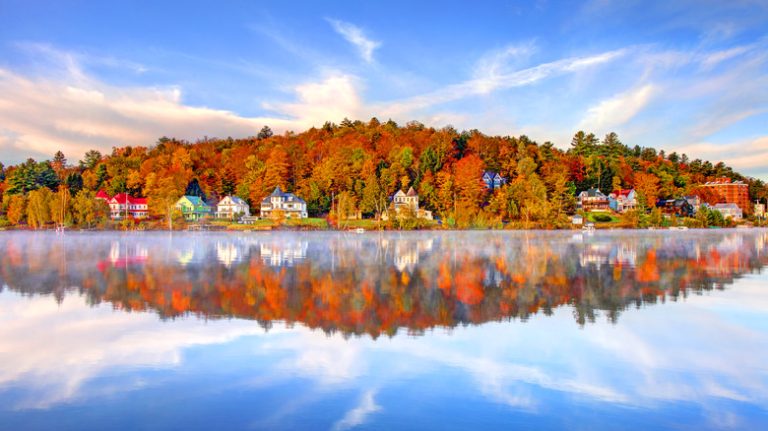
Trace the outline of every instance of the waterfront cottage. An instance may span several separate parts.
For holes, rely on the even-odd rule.
[[[743,217],[743,213],[741,208],[737,205],[733,203],[720,203],[715,205],[714,205],[713,209],[721,213],[725,219],[729,217],[735,220],[741,220]]]
[[[146,198],[136,198],[124,193],[120,193],[108,199],[105,199],[106,193],[102,191],[96,194],[96,199],[106,200],[108,202],[110,209],[110,217],[113,219],[119,219],[131,217],[134,218],[146,218],[148,215],[148,207]]]
[[[306,202],[302,199],[291,193],[283,192],[278,185],[273,192],[262,200],[260,210],[261,218],[273,218],[278,216],[278,214],[283,214],[285,218],[308,218]]]
[[[182,214],[187,221],[197,221],[202,219],[211,215],[212,209],[209,205],[204,202],[203,199],[197,196],[192,196],[184,195],[176,202],[175,206]]]
[[[245,217],[250,216],[250,209],[248,204],[242,199],[236,196],[225,196],[218,204],[216,214],[218,218],[223,218],[233,220],[238,217],[246,216]]]
[[[694,208],[686,198],[678,198],[676,199],[671,199],[665,200],[661,199],[657,201],[656,206],[661,209],[662,212],[667,215],[672,215],[680,217],[693,217],[695,213]]]
[[[419,208],[419,196],[411,186],[406,194],[401,188],[392,198],[393,208],[396,217],[403,217],[410,216],[423,219],[432,220],[433,218],[431,211],[425,210]],[[382,219],[387,220],[388,216],[386,213],[382,215]]]
[[[609,199],[609,207],[614,211],[620,213],[624,213],[627,211],[634,210],[637,206],[636,194],[634,189],[623,189],[611,193],[608,197]]]
[[[581,192],[577,197],[577,209],[586,212],[605,212],[609,210],[609,198],[599,190],[595,188],[591,188]]]

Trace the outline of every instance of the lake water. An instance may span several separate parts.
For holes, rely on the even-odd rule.
[[[742,230],[615,232],[435,232],[350,234],[337,232],[235,233],[0,233],[0,430],[207,429],[587,429],[768,429],[768,279],[763,268],[768,262],[768,230]]]

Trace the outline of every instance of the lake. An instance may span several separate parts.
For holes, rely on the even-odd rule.
[[[768,244],[768,231],[759,229],[725,230],[573,232],[399,232],[353,234],[340,232],[164,233],[0,232],[0,430],[268,429],[504,429],[768,429]]]

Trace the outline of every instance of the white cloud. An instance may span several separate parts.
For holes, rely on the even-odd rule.
[[[264,104],[277,113],[274,117],[244,117],[230,111],[188,105],[183,102],[182,91],[179,87],[120,87],[102,82],[84,73],[74,57],[59,52],[52,57],[51,73],[43,76],[28,77],[9,70],[0,69],[0,148],[5,162],[16,162],[28,157],[49,157],[57,150],[61,150],[71,158],[78,157],[91,149],[109,151],[113,146],[138,145],[148,146],[162,136],[171,136],[183,139],[194,140],[203,136],[234,137],[253,136],[265,123],[277,131],[297,130],[320,125],[327,121],[339,121],[345,117],[355,118],[360,114],[361,104],[353,76],[340,74],[331,75],[321,81],[299,84],[292,89],[297,98],[295,103]]]
[[[365,423],[368,418],[368,416],[381,410],[381,406],[377,405],[374,398],[375,394],[374,390],[367,390],[362,396],[359,402],[359,405],[347,412],[342,419],[335,423],[332,429],[335,431],[341,431],[353,428]]]
[[[383,112],[382,117],[392,116],[399,117],[411,112],[441,104],[458,100],[473,96],[484,95],[494,91],[530,85],[547,78],[578,71],[583,69],[612,61],[624,54],[625,50],[616,50],[590,56],[567,58],[508,73],[499,73],[476,78],[457,84],[447,86],[429,93],[393,102],[383,104],[376,109],[377,112]]]
[[[585,117],[577,127],[582,130],[594,130],[607,132],[618,126],[623,125],[637,115],[642,109],[646,107],[653,97],[657,89],[653,84],[646,84],[604,100],[593,107],[589,108]]]
[[[109,391],[112,385],[107,383],[110,388],[89,386],[87,394],[85,387],[97,377],[111,370],[137,367],[172,368],[180,365],[184,349],[196,345],[224,343],[244,335],[262,334],[263,330],[249,322],[205,321],[194,319],[180,319],[170,324],[159,323],[156,314],[115,312],[108,303],[91,309],[83,297],[67,296],[62,304],[58,304],[49,296],[24,297],[7,292],[0,295],[0,340],[3,347],[0,351],[0,387],[22,382],[25,388],[24,395],[16,399],[14,408],[45,408],[74,399],[92,397],[94,392]],[[126,391],[138,388],[145,383],[138,381],[131,387],[120,388]]]
[[[361,28],[352,24],[338,20],[328,19],[334,30],[350,43],[356,47],[364,61],[368,63],[373,62],[373,52],[381,46],[381,42],[371,40],[365,36]]]
[[[738,140],[727,143],[719,143],[703,142],[677,147],[676,151],[687,154],[693,158],[698,158],[706,160],[718,161],[722,160],[730,166],[739,171],[763,171],[755,173],[764,175],[768,174],[768,136],[761,136],[761,137]]]

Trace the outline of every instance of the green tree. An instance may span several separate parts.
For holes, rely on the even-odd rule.
[[[257,133],[257,138],[261,140],[266,139],[267,139],[273,136],[273,132],[269,126],[265,125],[265,127],[264,125],[258,134]]]
[[[83,160],[81,160],[79,164],[82,169],[93,169],[102,159],[102,155],[99,151],[95,150],[91,150],[86,152]]]
[[[51,189],[55,188],[59,182],[58,178],[51,166],[49,162],[36,162],[31,158],[17,167],[7,181],[9,186],[5,193],[12,194],[22,194],[44,187]]]

